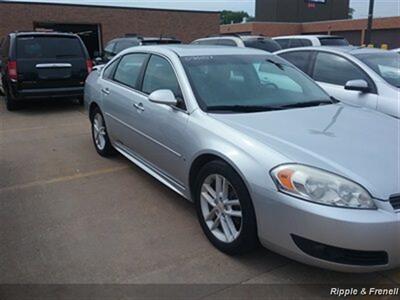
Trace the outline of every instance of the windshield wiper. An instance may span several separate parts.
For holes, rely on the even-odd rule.
[[[281,108],[282,107],[274,106],[260,106],[240,105],[222,105],[218,106],[209,106],[207,107],[207,111],[222,111],[243,112],[258,112],[267,111],[280,110]]]
[[[280,106],[278,107],[282,109],[293,108],[299,108],[316,106],[333,104],[334,103],[333,101],[325,100],[319,100],[315,101],[301,102],[289,104],[288,104]]]

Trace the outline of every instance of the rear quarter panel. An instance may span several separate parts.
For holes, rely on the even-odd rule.
[[[85,82],[84,91],[84,100],[85,108],[89,111],[90,106],[93,102],[97,103],[101,108],[102,104],[101,85],[100,79],[101,81],[101,69],[95,69],[90,73]]]

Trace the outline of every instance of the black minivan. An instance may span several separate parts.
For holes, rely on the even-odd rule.
[[[4,91],[6,101],[7,109],[12,110],[17,109],[22,100],[27,100],[37,98],[52,98],[71,97],[78,98],[81,103],[83,103],[83,96],[85,79],[92,69],[92,63],[85,46],[81,39],[77,35],[68,33],[42,32],[18,32],[14,33],[10,33],[3,42],[0,60],[0,72],[1,84]]]

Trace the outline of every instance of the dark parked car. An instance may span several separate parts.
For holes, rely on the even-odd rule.
[[[117,54],[126,49],[132,47],[146,45],[174,44],[181,44],[181,41],[176,39],[172,37],[152,37],[130,36],[114,39],[108,42],[105,48],[102,56],[95,59],[95,62],[99,64],[106,63],[110,60]]]
[[[27,100],[37,98],[45,98],[77,97],[82,104],[85,79],[92,69],[92,62],[85,46],[81,39],[76,34],[48,32],[15,32],[8,35],[2,45],[2,49],[0,59],[0,64],[1,84],[4,91],[7,109],[12,110],[19,108],[21,100]]]

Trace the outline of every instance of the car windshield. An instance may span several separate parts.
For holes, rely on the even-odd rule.
[[[320,42],[322,46],[349,46],[349,42],[346,39],[342,38],[334,38],[330,37],[328,38],[319,38]]]
[[[386,51],[381,53],[357,54],[355,56],[366,64],[371,68],[386,81],[390,84],[400,89],[400,57],[397,53]]]
[[[206,111],[236,111],[251,112],[311,106],[333,103],[330,97],[315,83],[300,71],[288,64],[278,57],[269,55],[219,55],[215,56],[197,56],[183,57],[182,62],[188,76],[197,99],[201,108]]]

